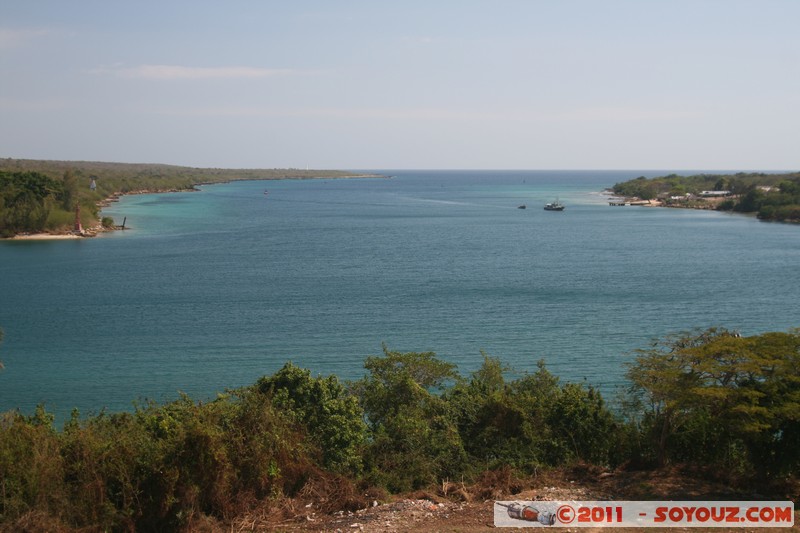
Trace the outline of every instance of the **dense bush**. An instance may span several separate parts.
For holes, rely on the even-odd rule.
[[[800,449],[797,445],[800,431],[800,332],[770,333],[746,338],[724,329],[713,329],[680,335],[661,340],[649,349],[641,350],[628,372],[632,395],[639,400],[638,414],[641,433],[649,442],[649,452],[660,465],[669,462],[693,462],[720,466],[741,474],[771,477],[797,473],[800,466]]]
[[[312,450],[287,419],[262,396],[249,389],[206,404],[195,403],[186,397],[165,405],[148,404],[132,413],[104,414],[81,421],[74,415],[60,434],[52,428],[52,418],[41,408],[30,418],[14,413],[6,413],[0,434],[0,521],[12,521],[30,512],[45,513],[75,527],[95,526],[104,529],[149,530],[172,530],[182,527],[197,513],[229,519],[246,510],[248,505],[260,499],[296,493],[313,473]]]
[[[309,370],[302,369],[288,363],[274,375],[261,378],[256,385],[256,391],[267,396],[273,406],[285,412],[290,418],[298,423],[300,428],[308,433],[310,440],[318,446],[322,454],[321,464],[334,472],[356,474],[360,472],[362,465],[360,453],[366,434],[366,427],[363,419],[364,413],[356,397],[350,394],[335,376],[312,378]]]
[[[368,357],[364,365],[370,374],[353,385],[363,406],[372,437],[364,452],[368,479],[393,491],[404,491],[435,484],[442,479],[456,476],[461,472],[466,459],[461,440],[450,413],[449,405],[439,394],[446,382],[458,378],[454,365],[437,359],[433,353],[405,353],[393,352],[384,347],[384,357]]]
[[[0,236],[12,236],[17,233],[25,231],[37,232],[44,230],[50,213],[62,200],[64,196],[64,188],[62,183],[36,172],[0,172]]]
[[[75,220],[76,206],[80,205],[80,216],[83,224],[90,224],[95,221],[98,210],[96,203],[97,199],[87,192],[79,189],[79,183],[74,175],[69,171],[61,178],[54,178],[35,171],[15,172],[0,171],[0,237],[11,237],[17,233],[72,230]]]
[[[540,360],[538,371],[507,384],[503,376],[506,370],[498,359],[485,357],[483,366],[465,383],[460,383],[448,392],[447,396],[454,409],[461,434],[467,450],[480,469],[493,469],[508,465],[528,471],[544,466],[559,465],[574,461],[587,461],[606,465],[611,461],[610,453],[615,438],[617,423],[596,390],[577,384],[559,385],[559,380],[549,372]]]

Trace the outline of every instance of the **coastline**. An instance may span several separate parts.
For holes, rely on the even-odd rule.
[[[642,200],[635,197],[608,197],[609,206],[631,206],[635,207],[677,209],[708,211],[712,211],[724,213],[729,213],[741,216],[757,218],[760,222],[770,222],[796,225],[800,225],[800,219],[794,219],[776,220],[759,218],[757,212],[739,212],[728,210],[722,210],[717,208],[723,199],[719,198],[706,199],[704,203],[694,203],[690,204],[665,202],[657,199],[649,200]]]
[[[91,238],[101,233],[127,229],[120,226],[104,227],[99,223],[102,219],[102,209],[118,201],[123,196],[129,195],[198,192],[202,191],[199,187],[205,185],[211,185],[236,181],[246,181],[244,180],[228,180],[225,181],[198,182],[186,188],[140,189],[123,192],[115,192],[97,203],[100,215],[93,226],[78,233],[73,230],[66,231],[61,233],[27,233],[19,234],[9,237],[0,238],[0,241],[35,241],[58,240],[73,240]],[[313,176],[266,178],[253,178],[252,181],[270,181],[287,179],[292,180],[321,179],[349,179],[372,178],[390,178],[391,176],[379,174],[356,174],[345,176]]]
[[[613,197],[608,199],[610,205],[615,206],[637,205],[641,206],[716,211],[755,216],[759,221],[795,224],[800,223],[800,172],[766,172],[706,173],[683,176],[675,174],[651,178],[643,176],[618,183],[612,189],[606,189]]]

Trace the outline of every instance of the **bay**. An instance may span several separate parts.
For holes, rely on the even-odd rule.
[[[501,358],[517,372],[534,371],[539,358],[564,381],[586,381],[610,395],[624,383],[625,364],[653,338],[688,329],[723,326],[748,335],[800,327],[800,226],[762,223],[752,217],[705,211],[609,206],[601,189],[640,175],[660,175],[670,172],[614,171],[385,171],[392,178],[239,182],[202,187],[201,192],[127,196],[103,213],[133,228],[84,241],[0,242],[0,324],[6,335],[0,347],[0,411],[17,408],[28,414],[41,402],[62,421],[74,406],[84,413],[129,410],[136,399],[170,400],[181,391],[204,400],[228,388],[251,384],[290,360],[317,373],[355,380],[364,374],[363,358],[380,353],[382,343],[397,351],[433,351],[466,374],[479,367],[484,353]],[[568,207],[564,212],[545,212],[541,206],[557,198]]]

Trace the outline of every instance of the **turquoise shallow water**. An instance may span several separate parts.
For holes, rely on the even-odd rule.
[[[0,325],[7,335],[0,349],[6,368],[0,375],[0,410],[18,408],[27,413],[42,401],[62,419],[74,407],[86,412],[129,409],[136,398],[173,399],[179,391],[204,399],[226,388],[249,384],[290,360],[319,374],[334,373],[347,380],[361,377],[364,357],[380,353],[382,341],[396,351],[434,351],[467,374],[482,362],[481,351],[500,357],[519,371],[533,370],[541,357],[562,380],[587,380],[608,393],[623,383],[624,363],[652,338],[695,327],[724,326],[749,334],[800,327],[800,226],[761,223],[750,217],[710,212],[609,206],[599,190],[643,172],[445,171],[397,171],[391,179],[241,182],[203,187],[202,192],[130,196],[104,212],[134,229],[82,241],[0,242]],[[557,197],[568,206],[562,213],[545,212],[541,206]]]

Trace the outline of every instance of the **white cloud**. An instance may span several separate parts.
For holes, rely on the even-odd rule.
[[[317,118],[346,119],[391,120],[502,120],[508,118],[501,114],[469,110],[457,110],[433,108],[347,108],[327,107],[305,108],[278,107],[242,106],[210,106],[208,107],[178,109],[173,107],[162,109],[156,109],[150,110],[156,114],[186,116],[243,116]]]
[[[693,111],[632,107],[595,107],[593,108],[578,108],[558,114],[555,118],[566,121],[595,122],[628,122],[651,121],[672,121],[698,117],[702,114]]]
[[[271,69],[242,66],[216,67],[193,67],[174,65],[140,65],[133,67],[126,67],[118,66],[97,68],[89,71],[94,74],[110,74],[120,78],[131,79],[172,80],[226,79],[247,78],[262,78],[290,73],[294,71],[287,69]]]
[[[224,106],[207,106],[209,107],[166,108],[150,109],[152,113],[164,115],[191,116],[246,117],[282,117],[404,121],[441,121],[526,123],[625,122],[669,122],[697,118],[703,115],[693,111],[623,107],[578,108],[566,110],[492,110],[445,108],[427,108],[411,107],[407,108],[377,107],[352,108],[330,107],[300,107]]]
[[[45,29],[26,29],[4,28],[0,28],[0,49],[6,49],[19,46],[31,40],[48,34],[50,32]]]

